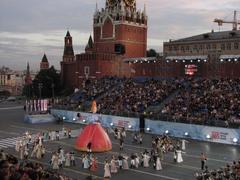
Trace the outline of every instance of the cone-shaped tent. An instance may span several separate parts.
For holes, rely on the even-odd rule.
[[[88,149],[87,147],[90,142],[91,144],[91,148],[92,152],[103,152],[108,151],[112,149],[112,144],[109,137],[105,131],[101,126],[100,123],[93,123],[86,126],[78,137],[75,143],[75,148],[78,150],[83,151],[87,151]]]

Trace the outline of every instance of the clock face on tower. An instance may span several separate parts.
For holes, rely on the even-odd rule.
[[[124,0],[127,5],[132,7],[133,5],[134,7],[135,0]]]

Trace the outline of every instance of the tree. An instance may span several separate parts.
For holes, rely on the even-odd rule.
[[[61,89],[61,85],[60,76],[55,69],[54,66],[52,66],[48,69],[46,69],[42,70],[38,73],[33,81],[33,89],[34,95],[40,98],[49,98],[60,94]]]
[[[156,50],[152,49],[148,50],[147,51],[147,57],[156,57],[157,55],[157,54]]]

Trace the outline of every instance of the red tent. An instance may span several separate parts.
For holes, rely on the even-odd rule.
[[[92,152],[103,152],[108,151],[112,149],[112,144],[109,137],[105,131],[100,124],[101,123],[93,123],[86,126],[78,137],[75,144],[75,148],[78,150],[82,151],[86,151],[88,150],[87,146],[91,143],[91,148]]]

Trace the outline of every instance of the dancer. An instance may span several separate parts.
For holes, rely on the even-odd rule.
[[[125,155],[123,158],[123,169],[127,169],[125,170],[129,169],[128,161],[128,157]]]
[[[105,160],[104,171],[104,179],[110,179],[111,177],[110,170],[110,166],[107,160]]]
[[[146,152],[144,155],[143,153],[143,167],[145,168],[149,167],[149,163],[150,157]]]
[[[185,151],[186,149],[186,143],[188,143],[190,142],[184,139],[182,139],[182,150]]]
[[[53,153],[51,160],[52,169],[54,170],[58,170],[59,168],[59,158],[58,153],[54,152],[56,153]]]
[[[124,140],[122,136],[121,135],[119,142],[120,140],[120,151],[124,150],[123,149],[123,146]]]
[[[111,169],[111,173],[117,173],[117,169],[115,157],[113,155],[110,163]]]
[[[161,164],[160,157],[158,155],[156,162],[156,170],[162,170],[162,165]]]
[[[83,168],[86,169],[88,169],[90,167],[89,160],[87,155],[84,155],[84,158],[82,160],[83,164]]]
[[[122,169],[123,163],[123,156],[120,154],[119,153],[118,160],[120,171]]]
[[[97,159],[94,155],[91,159],[91,164],[90,171],[96,172],[97,170]]]
[[[68,151],[65,155],[65,167],[70,167],[71,163],[71,156],[69,152]]]
[[[70,165],[72,166],[76,166],[75,161],[75,153],[74,152],[70,152]]]
[[[177,154],[177,163],[179,163],[183,162],[182,153],[183,152],[179,149],[181,148],[177,148],[176,152]]]

